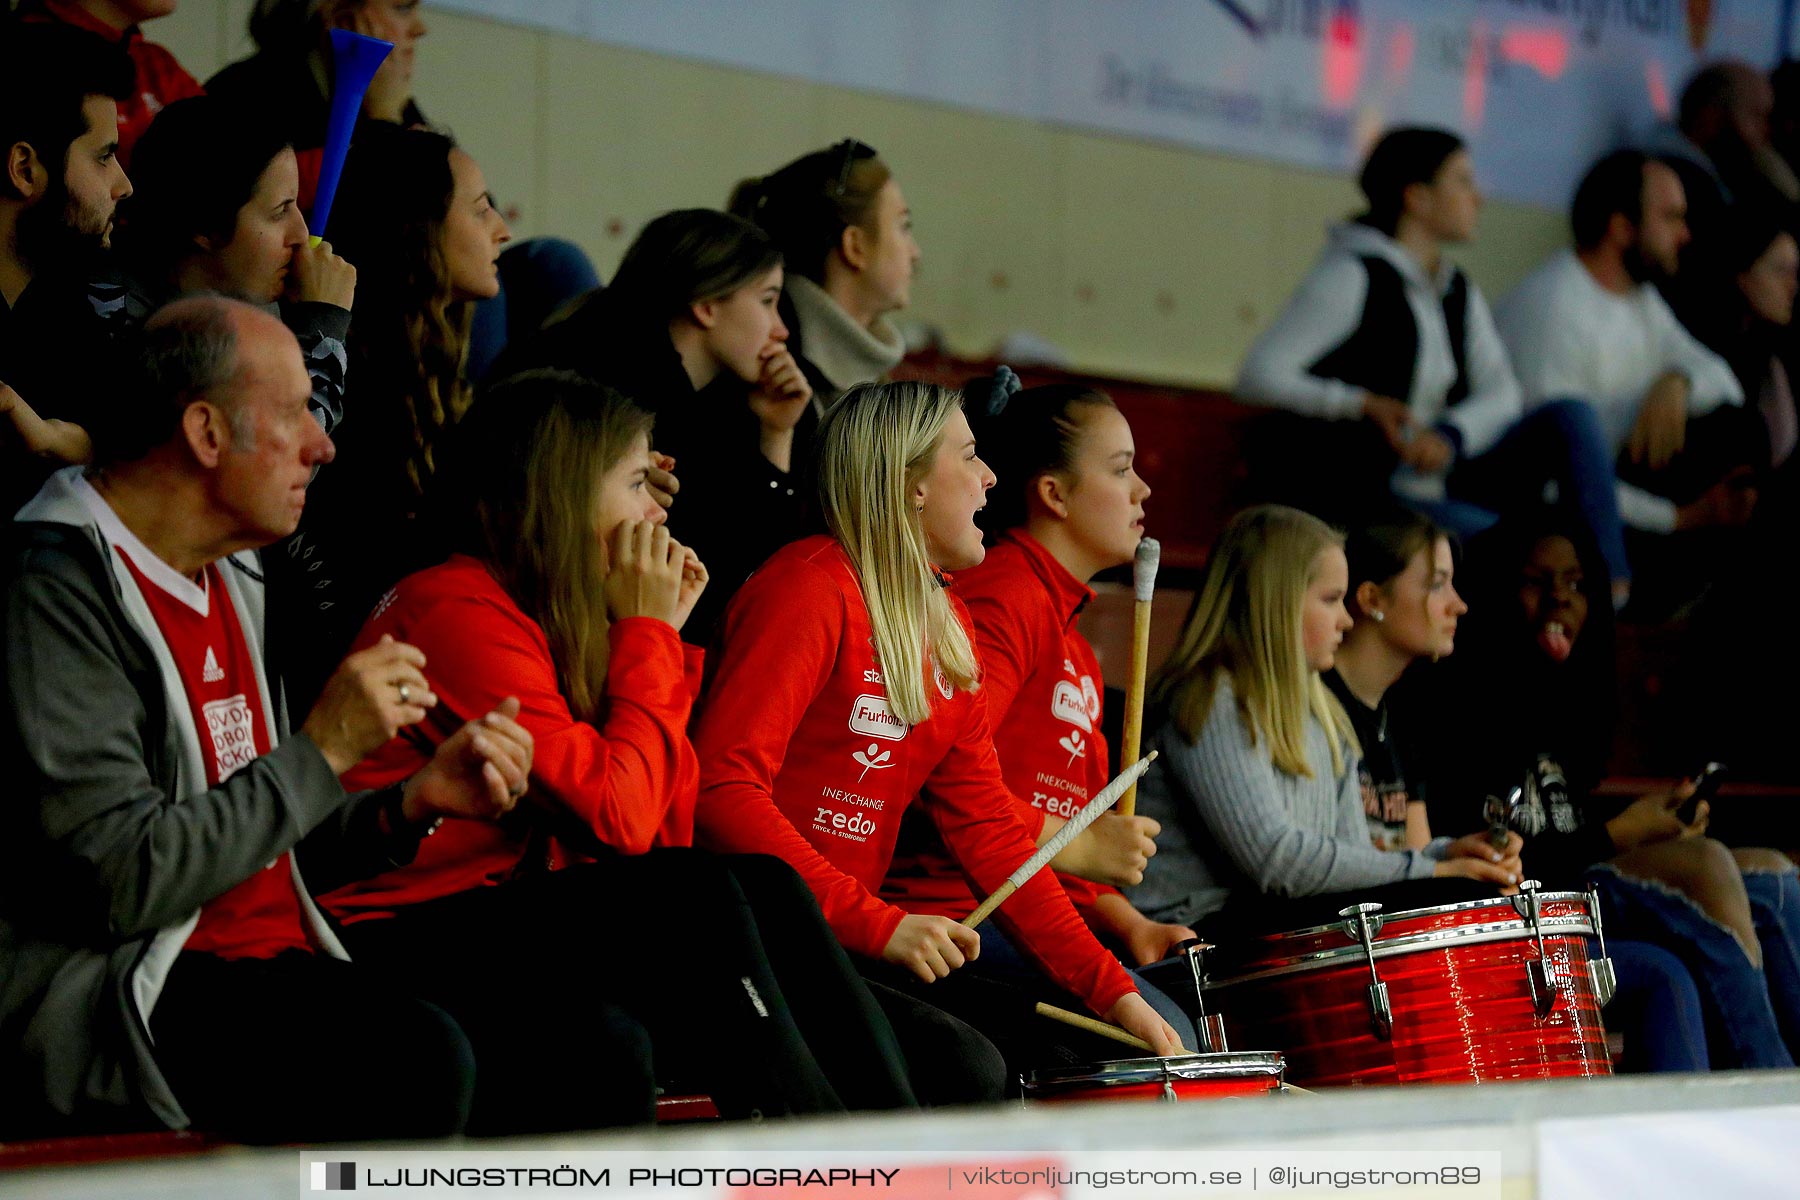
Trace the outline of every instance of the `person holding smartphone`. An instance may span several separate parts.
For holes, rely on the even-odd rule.
[[[1439,809],[1462,804],[1472,816],[1492,796],[1519,795],[1506,820],[1523,837],[1531,875],[1552,890],[1594,887],[1600,893],[1609,935],[1661,946],[1683,960],[1700,991],[1714,1066],[1786,1066],[1800,1026],[1800,956],[1784,919],[1794,911],[1792,863],[1783,873],[1768,851],[1734,851],[1706,835],[1710,807],[1691,781],[1616,804],[1594,795],[1611,748],[1615,667],[1609,586],[1601,557],[1579,522],[1544,513],[1529,520],[1509,521],[1470,543],[1463,572],[1469,604],[1455,657],[1400,687],[1403,712],[1423,730],[1424,768]]]

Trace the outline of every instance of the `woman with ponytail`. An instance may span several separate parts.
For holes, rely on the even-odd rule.
[[[790,333],[776,310],[784,281],[782,253],[758,227],[723,213],[694,208],[667,213],[650,222],[629,247],[610,286],[589,294],[496,366],[494,377],[535,366],[571,370],[617,390],[659,417],[653,483],[670,506],[671,527],[709,563],[714,582],[689,628],[690,639],[705,645],[724,605],[749,573],[779,546],[811,530],[812,437],[817,421],[811,390],[785,343]]]
[[[980,954],[980,936],[945,916],[908,910],[879,897],[905,812],[918,802],[962,871],[983,894],[992,892],[1035,851],[1034,835],[1001,776],[979,682],[979,661],[966,614],[945,572],[978,565],[985,553],[974,517],[995,479],[980,458],[957,391],[907,382],[855,387],[829,409],[820,430],[820,500],[831,535],[807,538],[779,551],[741,590],[723,621],[718,663],[694,736],[702,767],[696,840],[712,849],[774,853],[795,866],[811,885],[838,939],[881,977],[901,981],[918,997],[965,1016],[991,1037],[1032,1021],[1030,1009],[986,1010],[965,966]],[[1172,1028],[1144,1001],[1121,966],[1094,941],[1053,876],[1040,872],[995,914],[1008,936],[1078,1003],[1132,1031],[1166,1054],[1180,1044]]]
[[[390,636],[420,648],[440,712],[477,712],[497,688],[520,697],[519,721],[535,739],[534,769],[520,806],[507,823],[449,823],[423,844],[413,863],[339,889],[323,898],[359,959],[401,977],[466,1023],[502,1080],[507,1103],[479,1113],[472,1127],[492,1134],[647,1120],[654,1082],[706,1091],[727,1117],[916,1105],[894,1035],[795,872],[773,857],[718,857],[690,849],[699,765],[685,733],[702,657],[677,636],[708,578],[696,554],[667,535],[664,511],[648,494],[650,416],[614,392],[565,373],[533,372],[495,386],[450,440],[441,474],[442,505],[457,553],[399,582],[364,626],[359,645]],[[348,773],[356,781],[403,779],[449,730],[427,723],[390,742]]]
[[[1142,534],[1148,487],[1134,470],[1135,446],[1129,424],[1105,392],[1066,383],[1020,390],[1016,376],[1004,366],[994,378],[975,381],[966,390],[975,437],[990,450],[1000,480],[981,516],[988,546],[982,563],[958,574],[957,593],[969,609],[982,670],[982,688],[1005,781],[1040,845],[1077,814],[1111,777],[1101,716],[1102,676],[1093,648],[1075,626],[1093,595],[1088,583],[1097,572],[1131,562]],[[1155,962],[1195,932],[1183,925],[1157,923],[1137,911],[1116,888],[1140,883],[1160,827],[1152,818],[1105,813],[1054,861],[1060,883],[1091,930],[1135,967]],[[911,909],[964,919],[978,902],[933,828],[917,813],[909,813],[894,866],[883,885],[883,897]],[[981,973],[1031,979],[1039,973],[992,925],[982,927]],[[1169,1021],[1184,1022],[1179,1006],[1140,980],[1140,991]]]
[[[790,333],[789,346],[816,394],[828,401],[854,385],[884,379],[906,353],[904,341],[889,315],[907,306],[920,254],[913,232],[910,209],[890,168],[869,145],[851,138],[829,147],[803,156],[769,175],[741,182],[728,203],[731,212],[761,226],[780,249],[788,267],[783,312]]]

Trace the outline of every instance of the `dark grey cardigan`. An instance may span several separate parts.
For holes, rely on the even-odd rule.
[[[156,1065],[147,1024],[163,980],[203,904],[269,864],[310,834],[306,862],[320,890],[409,861],[417,842],[378,835],[379,792],[348,796],[310,739],[288,738],[212,790],[195,778],[198,739],[184,720],[170,721],[167,650],[130,608],[142,599],[122,586],[95,520],[72,491],[75,468],[54,476],[10,528],[0,569],[5,636],[0,703],[0,1138],[42,1130],[186,1126],[187,1118]],[[278,683],[267,661],[265,596],[256,556],[239,553],[222,564],[252,651],[260,655],[277,736],[288,728]],[[302,884],[300,893],[321,952],[344,955]]]

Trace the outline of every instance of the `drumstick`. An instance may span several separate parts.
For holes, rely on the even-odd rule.
[[[1128,767],[1016,870],[962,922],[968,928],[975,929],[1035,873],[1048,863],[1077,836],[1112,805],[1127,788],[1134,784],[1158,755],[1153,751]]]
[[[1035,1004],[1035,1013],[1050,1019],[1153,1054],[1155,1050],[1148,1042],[1117,1026],[1065,1009],[1043,1002]]]
[[[1155,580],[1160,560],[1160,545],[1157,539],[1146,537],[1140,540],[1134,558],[1133,580],[1134,584],[1133,633],[1119,760],[1128,762],[1136,759],[1140,749],[1147,669],[1150,627]],[[1119,799],[1118,810],[1121,815],[1130,816],[1135,812],[1136,783]]]
[[[1150,1053],[1155,1054],[1155,1049],[1146,1041],[1115,1025],[1043,1002],[1036,1002],[1035,1013],[1047,1018]],[[1184,1045],[1180,1049],[1183,1054],[1193,1053]]]

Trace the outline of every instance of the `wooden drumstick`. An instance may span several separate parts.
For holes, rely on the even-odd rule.
[[[1043,1002],[1036,1002],[1035,1012],[1041,1016],[1147,1052],[1154,1055],[1156,1052],[1150,1043],[1113,1024]],[[1184,1045],[1180,1049],[1183,1054],[1194,1053]]]
[[[1034,1011],[1039,1015],[1075,1028],[1154,1054],[1155,1050],[1148,1042],[1115,1025],[1043,1002],[1037,1002]]]
[[[1160,544],[1155,538],[1145,537],[1140,540],[1134,558],[1133,583],[1134,587],[1133,632],[1119,760],[1129,762],[1137,758],[1140,750],[1147,671],[1149,639],[1155,580],[1160,560]],[[1121,815],[1134,816],[1136,789],[1135,782],[1121,798],[1117,807]]]
[[[1104,812],[1113,805],[1121,794],[1139,778],[1157,756],[1157,752],[1153,751],[1124,770],[1015,871],[961,923],[973,930],[989,917],[995,910]]]

